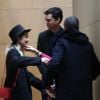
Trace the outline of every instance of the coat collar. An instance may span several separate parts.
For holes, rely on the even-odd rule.
[[[89,43],[89,38],[86,36],[87,35],[79,31],[73,30],[69,30],[71,31],[66,31],[64,37],[69,40],[75,43],[81,44],[85,44]]]
[[[13,45],[12,45],[8,47],[7,48],[5,51],[6,56],[11,49],[16,49],[21,56],[24,56],[24,53],[21,49],[20,45],[19,44]]]
[[[63,36],[64,32],[64,30],[61,26],[60,29],[57,33],[53,34],[56,35],[54,37],[54,41],[53,39],[52,45],[54,45],[58,39],[62,36]]]
[[[17,45],[15,45],[16,50],[19,52],[21,56],[24,56],[24,54],[22,50],[21,51],[21,47],[18,43]]]

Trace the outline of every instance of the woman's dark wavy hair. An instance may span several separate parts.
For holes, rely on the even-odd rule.
[[[22,39],[21,38],[26,34],[28,34],[28,32],[23,32],[23,33],[18,36],[19,37],[14,38],[13,43],[12,41],[11,45],[16,45],[18,41],[18,38]]]
[[[79,19],[78,18],[74,16],[69,16],[71,17],[67,17],[64,22],[64,26],[65,30],[68,30],[66,31],[71,30],[77,30],[78,32],[79,28]]]
[[[44,12],[45,15],[52,14],[53,18],[56,19],[60,18],[60,22],[59,22],[60,24],[63,18],[63,13],[61,8],[57,7],[53,7],[51,8],[50,8]]]

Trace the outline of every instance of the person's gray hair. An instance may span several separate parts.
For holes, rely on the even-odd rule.
[[[78,18],[74,16],[69,16],[71,17],[67,17],[64,22],[64,26],[65,30],[76,29],[74,30],[79,30],[79,19]]]

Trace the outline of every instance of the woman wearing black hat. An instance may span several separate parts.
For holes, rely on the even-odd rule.
[[[28,31],[29,33],[30,29],[24,29],[21,25],[17,25],[10,31],[9,35],[12,41],[12,44],[10,46],[8,52],[7,50],[6,63],[6,70],[7,68],[6,78],[4,86],[9,88],[13,88],[12,94],[13,92],[12,99],[10,100],[32,100],[32,98],[31,85],[35,86],[37,89],[42,90],[41,84],[42,83],[38,82],[38,79],[35,78],[32,74],[28,72],[26,67],[29,66],[39,65],[41,63],[41,59],[43,63],[43,59],[42,59],[39,57],[28,57],[24,56],[24,52],[26,47],[28,44],[29,39],[28,38]]]

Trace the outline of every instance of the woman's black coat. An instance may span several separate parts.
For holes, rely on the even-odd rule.
[[[40,58],[38,57],[29,57],[21,56],[18,51],[14,48],[15,49],[12,49],[8,52],[6,60],[6,74],[5,87],[12,87],[15,79],[18,68],[19,68],[19,73],[18,77],[16,81],[16,85],[13,89],[13,96],[12,100],[32,100],[31,85],[35,86],[36,88],[41,89],[41,85],[39,85],[38,81],[32,74],[28,72],[26,67],[29,66],[39,65],[40,63]]]
[[[74,32],[76,33],[68,34],[64,33],[67,34],[58,40],[60,41],[58,41],[53,49],[52,56],[53,54],[52,61],[49,63],[48,67],[49,69],[47,74],[46,83],[47,87],[48,85],[52,79],[53,78],[55,77],[56,81],[56,100],[93,100],[92,97],[92,80],[96,78],[99,73],[100,75],[100,64],[95,54],[92,46],[91,43],[90,44],[86,35],[80,32]]]

